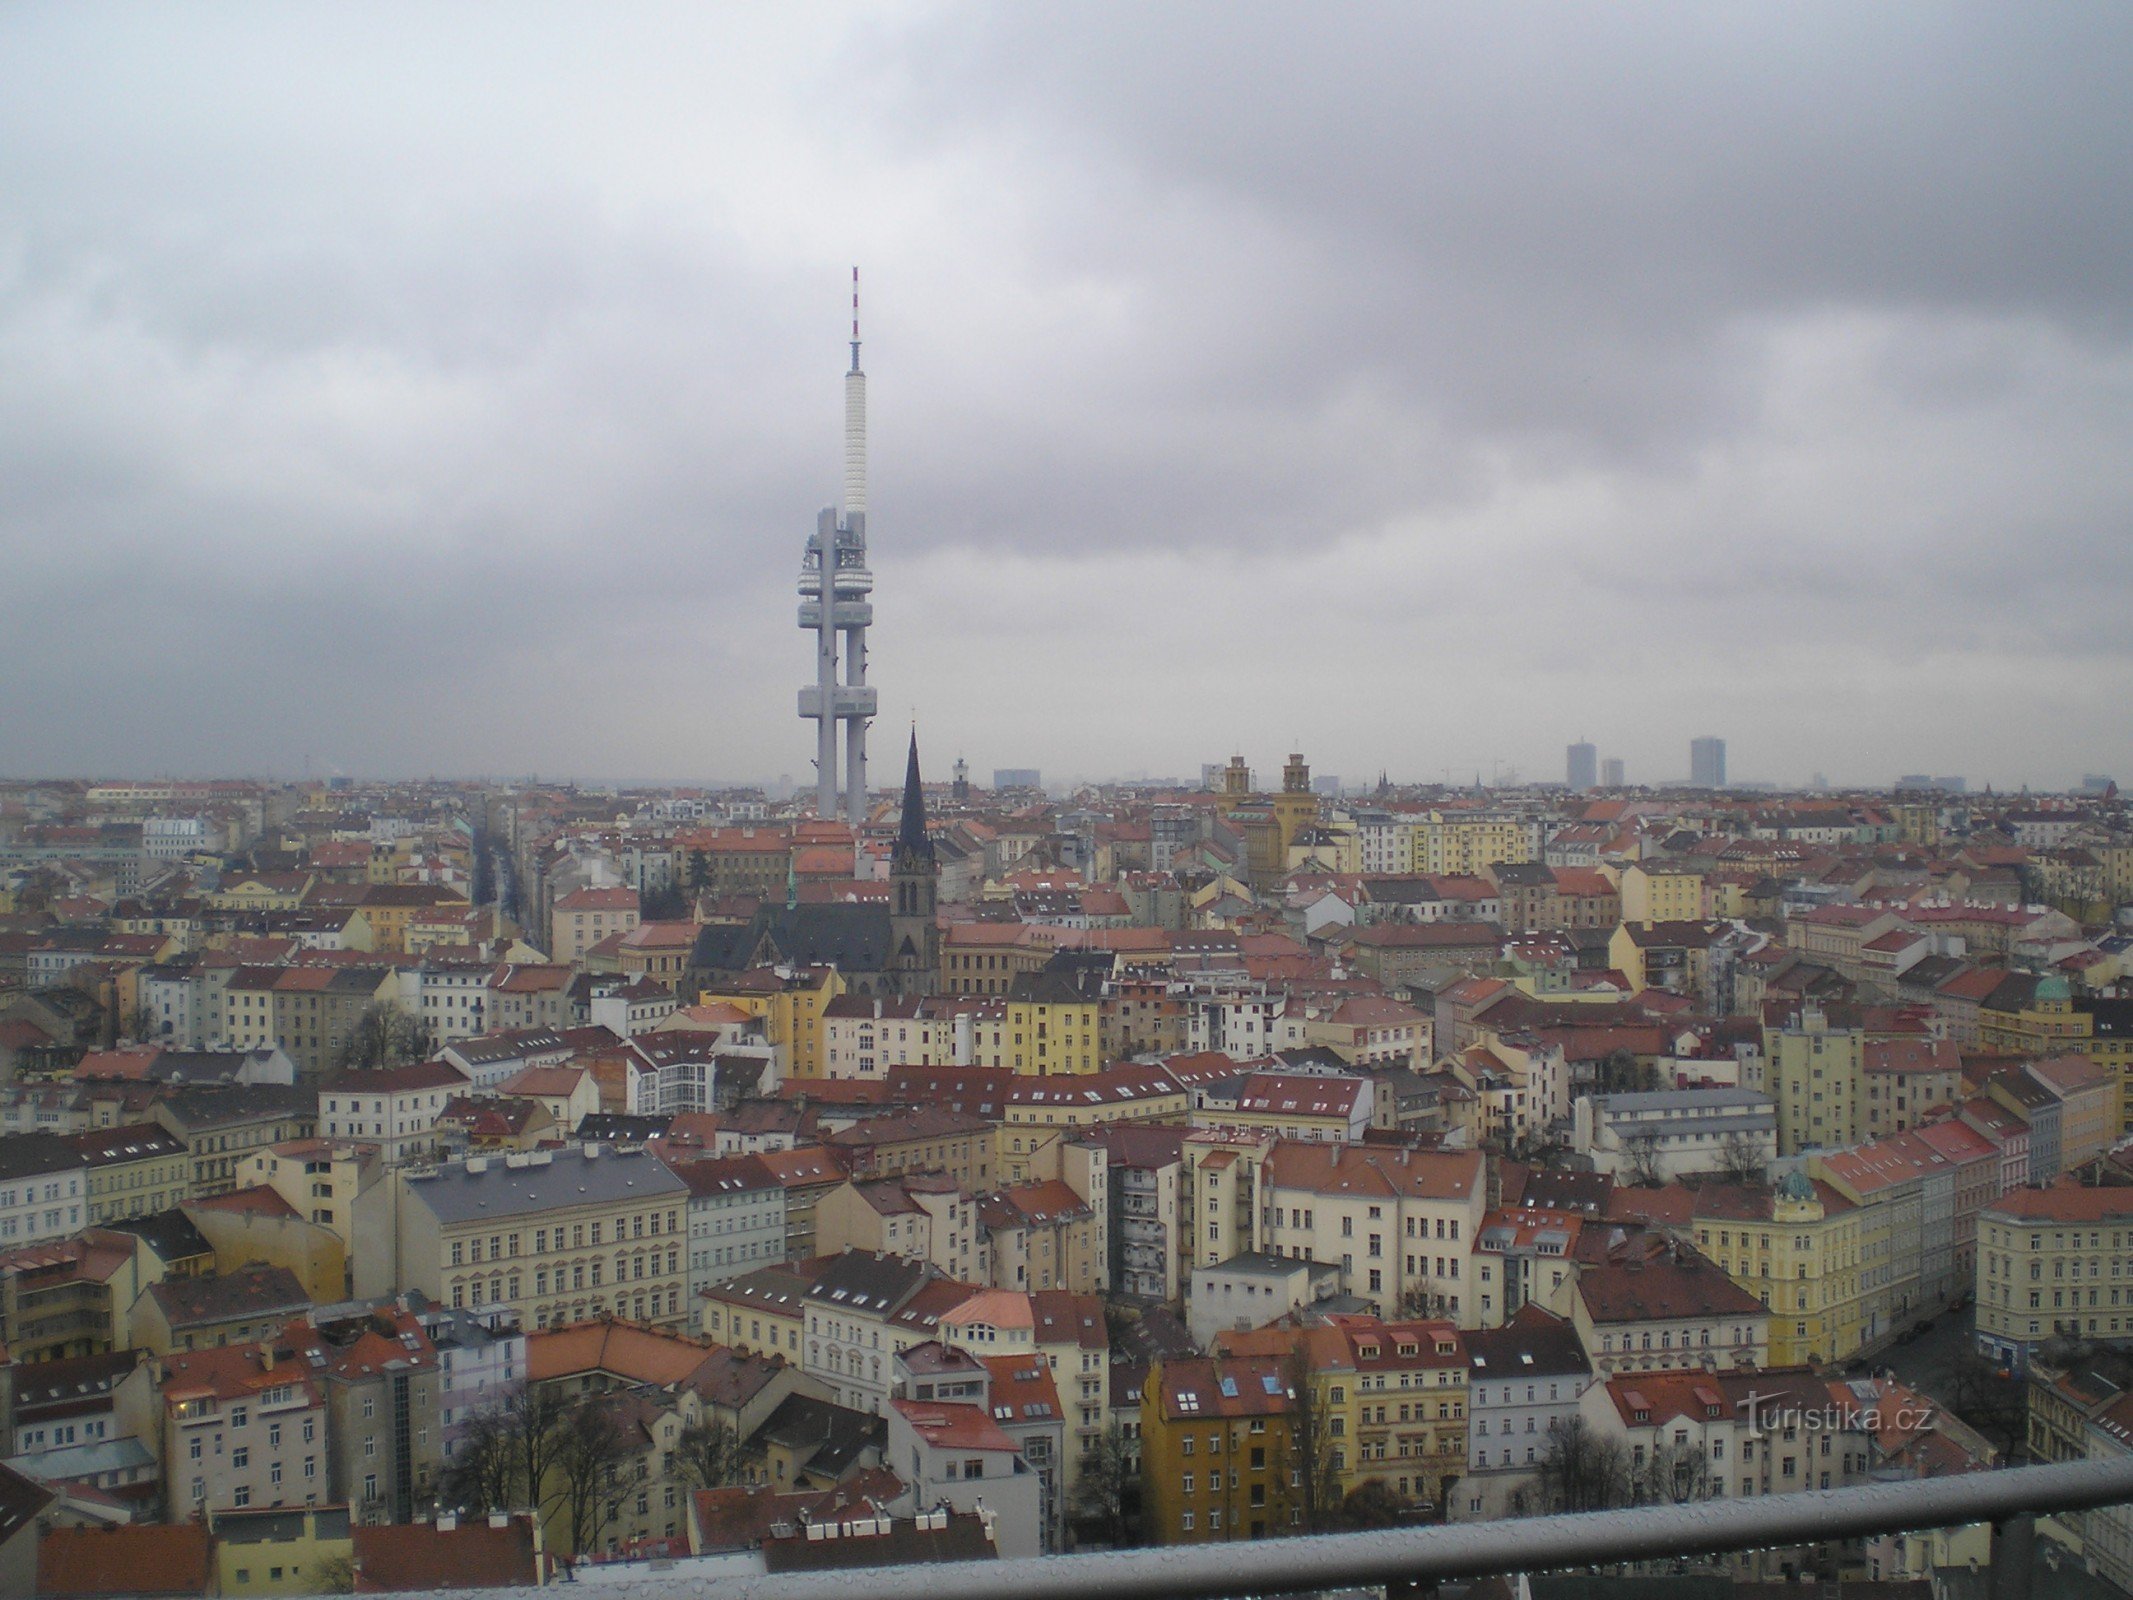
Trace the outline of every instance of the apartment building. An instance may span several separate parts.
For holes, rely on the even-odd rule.
[[[1551,1428],[1579,1416],[1581,1399],[1594,1380],[1593,1370],[1576,1330],[1566,1321],[1529,1302],[1500,1327],[1466,1331],[1463,1337],[1468,1363],[1468,1474],[1454,1489],[1450,1511],[1453,1520],[1491,1520],[1520,1511],[1537,1482],[1540,1456]]]
[[[754,1155],[671,1162],[673,1172],[688,1186],[686,1302],[692,1306],[709,1286],[786,1259],[786,1191],[770,1168]]]
[[[328,1501],[327,1416],[322,1389],[305,1364],[277,1351],[274,1339],[177,1353],[142,1365],[118,1385],[113,1408],[122,1433],[155,1442],[166,1487],[166,1515],[177,1520],[225,1508],[313,1505]]]
[[[1281,1361],[1262,1357],[1161,1361],[1152,1368],[1143,1389],[1139,1416],[1143,1534],[1158,1545],[1242,1542],[1294,1533],[1301,1529],[1294,1423],[1298,1408]]]
[[[376,1298],[411,1288],[453,1308],[510,1307],[523,1327],[542,1328],[608,1314],[666,1326],[694,1320],[694,1310],[683,1306],[688,1185],[654,1157],[641,1152],[589,1144],[555,1151],[468,1158],[433,1168],[399,1168],[356,1199],[355,1293]]]
[[[1979,1353],[2017,1372],[2026,1370],[2038,1347],[2058,1333],[2092,1339],[2122,1339],[2133,1332],[2133,1189],[2085,1188],[2063,1183],[2048,1189],[2023,1189],[2004,1195],[1980,1213],[1975,1320]]]
[[[328,1494],[362,1524],[408,1523],[434,1498],[443,1461],[444,1426],[439,1410],[445,1387],[440,1356],[420,1318],[397,1302],[372,1309],[321,1310],[288,1325],[279,1342],[306,1366],[327,1403]]]
[[[1283,1140],[1273,1144],[1259,1177],[1258,1235],[1248,1247],[1340,1265],[1345,1292],[1369,1301],[1378,1315],[1393,1319],[1405,1314],[1406,1297],[1416,1292],[1441,1295],[1452,1320],[1465,1328],[1493,1320],[1499,1288],[1472,1283],[1464,1268],[1487,1209],[1484,1157],[1477,1151],[1449,1152],[1369,1145],[1324,1145]]]
[[[374,1145],[388,1165],[427,1159],[436,1151],[438,1123],[449,1100],[471,1088],[471,1076],[446,1059],[338,1073],[321,1084],[318,1094],[318,1130],[321,1138],[331,1141],[362,1141]]]

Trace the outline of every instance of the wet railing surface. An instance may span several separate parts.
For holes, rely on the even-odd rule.
[[[633,1577],[603,1571],[598,1587],[618,1600],[1071,1600],[1130,1600],[1279,1594],[1558,1570],[1695,1554],[1792,1547],[1931,1528],[1986,1523],[2004,1529],[2026,1575],[2032,1516],[2133,1502],[2133,1460],[2040,1466],[1827,1491],[1446,1526],[986,1562],[712,1577],[690,1574],[687,1563]],[[2015,1562],[1994,1560],[2009,1595],[2028,1593]],[[468,1592],[464,1600],[499,1600],[536,1591]]]

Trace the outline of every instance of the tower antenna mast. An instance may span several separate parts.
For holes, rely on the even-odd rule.
[[[800,717],[817,722],[817,817],[827,820],[841,811],[855,830],[864,820],[866,809],[866,730],[876,710],[876,691],[867,685],[867,628],[872,619],[872,575],[867,565],[866,518],[865,376],[860,365],[859,274],[853,267],[851,363],[845,378],[845,458],[841,507],[824,508],[808,543],[800,578],[799,626],[816,635],[816,682],[800,692]],[[837,728],[844,731],[844,787],[839,796]],[[839,682],[840,641],[844,671]]]

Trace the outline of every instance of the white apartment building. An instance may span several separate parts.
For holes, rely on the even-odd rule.
[[[1717,1088],[1583,1096],[1572,1105],[1574,1151],[1591,1158],[1595,1171],[1668,1182],[1683,1175],[1721,1171],[1730,1155],[1750,1155],[1766,1166],[1777,1154],[1776,1103],[1769,1095],[1747,1088]]]
[[[472,1081],[468,1074],[448,1061],[440,1059],[402,1066],[342,1073],[328,1079],[319,1090],[318,1136],[330,1140],[360,1140],[377,1146],[388,1164],[426,1158],[435,1151],[437,1121],[451,1097],[468,1091]]]
[[[0,1247],[27,1244],[68,1236],[87,1224],[87,1160],[71,1142],[55,1134],[38,1132],[12,1135],[0,1143]]]
[[[1401,1300],[1411,1293],[1429,1294],[1461,1328],[1481,1327],[1494,1320],[1487,1290],[1478,1293],[1466,1266],[1487,1209],[1484,1158],[1478,1151],[1443,1152],[1362,1145],[1343,1146],[1282,1140],[1274,1146],[1259,1175],[1261,1235],[1251,1248],[1340,1266],[1344,1291],[1370,1300],[1378,1314],[1392,1320],[1407,1314]]]

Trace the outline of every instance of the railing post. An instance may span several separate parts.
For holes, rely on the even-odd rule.
[[[1992,1524],[1990,1600],[2030,1600],[2032,1568],[2035,1554],[2035,1517],[2029,1514],[2022,1514]]]

